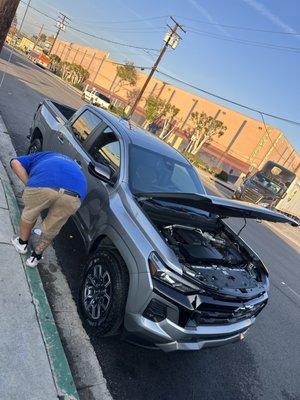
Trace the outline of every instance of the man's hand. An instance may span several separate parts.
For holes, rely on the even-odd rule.
[[[26,185],[26,184],[28,180],[28,175],[25,169],[22,165],[18,160],[14,159],[15,160],[12,160],[10,164],[12,169],[14,172],[22,182]]]

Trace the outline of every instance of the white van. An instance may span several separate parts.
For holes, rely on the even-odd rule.
[[[106,96],[98,91],[94,88],[90,87],[87,85],[84,90],[82,95],[82,99],[87,101],[92,104],[96,106],[98,106],[104,109],[108,109],[110,105],[110,99]]]

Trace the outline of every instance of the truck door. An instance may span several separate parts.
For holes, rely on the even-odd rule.
[[[101,164],[110,170],[112,177],[112,182],[118,181],[121,160],[120,159],[120,143],[113,129],[104,122],[92,134],[84,149],[76,154],[77,163],[79,162],[86,176],[88,184],[88,191],[87,196],[77,214],[77,218],[79,223],[84,230],[89,239],[94,237],[96,228],[99,224],[104,226],[107,222],[109,205],[109,196],[114,190],[114,185],[103,181],[91,173],[91,164]]]
[[[102,121],[98,116],[91,111],[85,108],[82,113],[76,116],[76,118],[70,121],[57,132],[56,133],[51,145],[52,151],[54,151],[65,154],[74,159],[74,152],[80,151],[81,148],[87,140],[90,135]]]

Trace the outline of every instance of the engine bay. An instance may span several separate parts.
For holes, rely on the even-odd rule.
[[[206,213],[199,209],[188,209],[175,204],[167,204],[153,200],[147,200],[140,203],[143,210],[150,219],[167,245],[172,249],[181,265],[185,276],[219,295],[243,298],[252,298],[266,291],[267,272],[261,262],[251,255],[237,235],[227,227],[225,223],[216,215]]]
[[[211,288],[218,290],[225,289],[233,289],[242,293],[246,293],[260,286],[260,274],[247,253],[242,249],[238,243],[230,239],[222,230],[216,232],[208,232],[203,229],[188,226],[173,224],[160,227],[160,232],[169,246],[170,246],[178,257],[180,262],[185,266],[184,270],[186,274]]]

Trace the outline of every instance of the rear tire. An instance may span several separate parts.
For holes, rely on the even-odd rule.
[[[117,252],[110,249],[102,249],[100,248],[91,256],[85,269],[79,292],[79,303],[81,313],[88,327],[93,329],[100,336],[117,334],[123,322],[128,290],[128,272],[124,262]]]
[[[27,154],[31,154],[36,153],[42,151],[42,143],[41,139],[36,138],[31,142],[29,147],[27,151]]]

